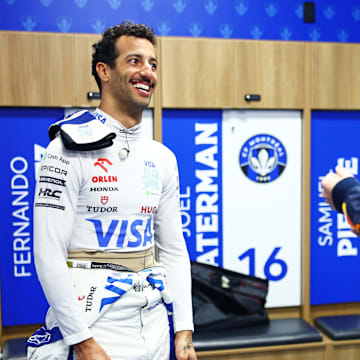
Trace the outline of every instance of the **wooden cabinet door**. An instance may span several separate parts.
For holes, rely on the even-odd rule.
[[[10,32],[0,32],[0,76],[1,80],[0,85],[0,106],[72,106],[74,102],[74,37],[68,34],[44,33]]]
[[[311,55],[312,59],[311,77],[312,89],[312,108],[317,109],[360,109],[360,48],[359,44],[316,43],[311,45],[312,47]]]
[[[303,43],[285,42],[209,39],[167,38],[161,38],[162,78],[162,107],[197,108],[281,108],[287,109],[303,107],[305,98],[305,47]],[[244,99],[246,94],[261,95],[261,100],[257,102],[249,102]]]
[[[222,108],[231,107],[234,102],[234,93],[235,84],[234,73],[236,65],[235,60],[235,41],[228,40],[197,38],[175,38],[167,37],[161,39],[161,50],[162,98],[162,106],[166,108]]]
[[[89,100],[87,96],[88,92],[98,93],[99,90],[94,77],[92,75],[92,59],[93,49],[92,45],[99,41],[101,37],[100,35],[77,34],[74,40],[75,42],[75,52],[74,57],[75,61],[74,65],[75,77],[75,106],[83,107],[95,107],[99,105],[99,100]]]
[[[263,41],[252,41],[239,41],[236,46],[236,53],[237,65],[234,70],[236,79],[236,103],[235,107],[258,108],[271,108],[282,109],[301,108],[304,106],[305,94],[305,43],[287,42]],[[245,101],[245,94],[254,94],[262,96],[260,101]]]

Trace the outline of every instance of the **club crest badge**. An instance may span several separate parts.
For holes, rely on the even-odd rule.
[[[267,183],[276,180],[282,173],[286,167],[287,157],[285,148],[281,142],[274,136],[267,134],[259,134],[250,138],[245,142],[240,151],[239,158],[240,167],[247,178],[255,182],[262,183]]]

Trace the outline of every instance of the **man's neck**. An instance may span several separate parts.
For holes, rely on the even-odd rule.
[[[108,114],[115,119],[121,123],[124,127],[128,129],[140,123],[142,119],[142,115],[143,109],[134,110],[116,103],[115,102],[105,101],[102,99],[100,104],[98,108]]]

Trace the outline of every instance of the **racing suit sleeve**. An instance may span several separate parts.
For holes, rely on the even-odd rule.
[[[360,235],[360,184],[358,180],[352,177],[348,177],[338,183],[337,183],[332,192],[333,202],[337,211],[342,212],[345,216],[349,224],[354,232]]]
[[[79,157],[76,153],[65,150],[59,138],[51,142],[41,163],[36,186],[34,204],[34,254],[35,264],[39,280],[64,339],[66,345],[75,344],[92,337],[84,316],[76,300],[73,283],[70,277],[66,261],[69,244],[75,219],[78,195],[81,184],[81,166]]]
[[[165,268],[168,281],[168,288],[173,299],[174,309],[174,332],[185,330],[194,330],[192,314],[191,283],[190,261],[183,235],[179,203],[179,188],[177,164],[175,156],[169,150],[170,159],[166,161],[167,166],[166,171],[166,178],[163,187],[160,202],[154,220],[155,241],[157,249],[158,259]]]

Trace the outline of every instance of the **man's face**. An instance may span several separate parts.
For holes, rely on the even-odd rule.
[[[116,40],[116,47],[119,55],[115,61],[115,67],[110,70],[111,75],[109,84],[113,95],[120,103],[129,106],[134,105],[143,108],[147,107],[157,82],[156,68],[157,70],[157,62],[153,45],[148,40],[131,36],[122,36]]]

